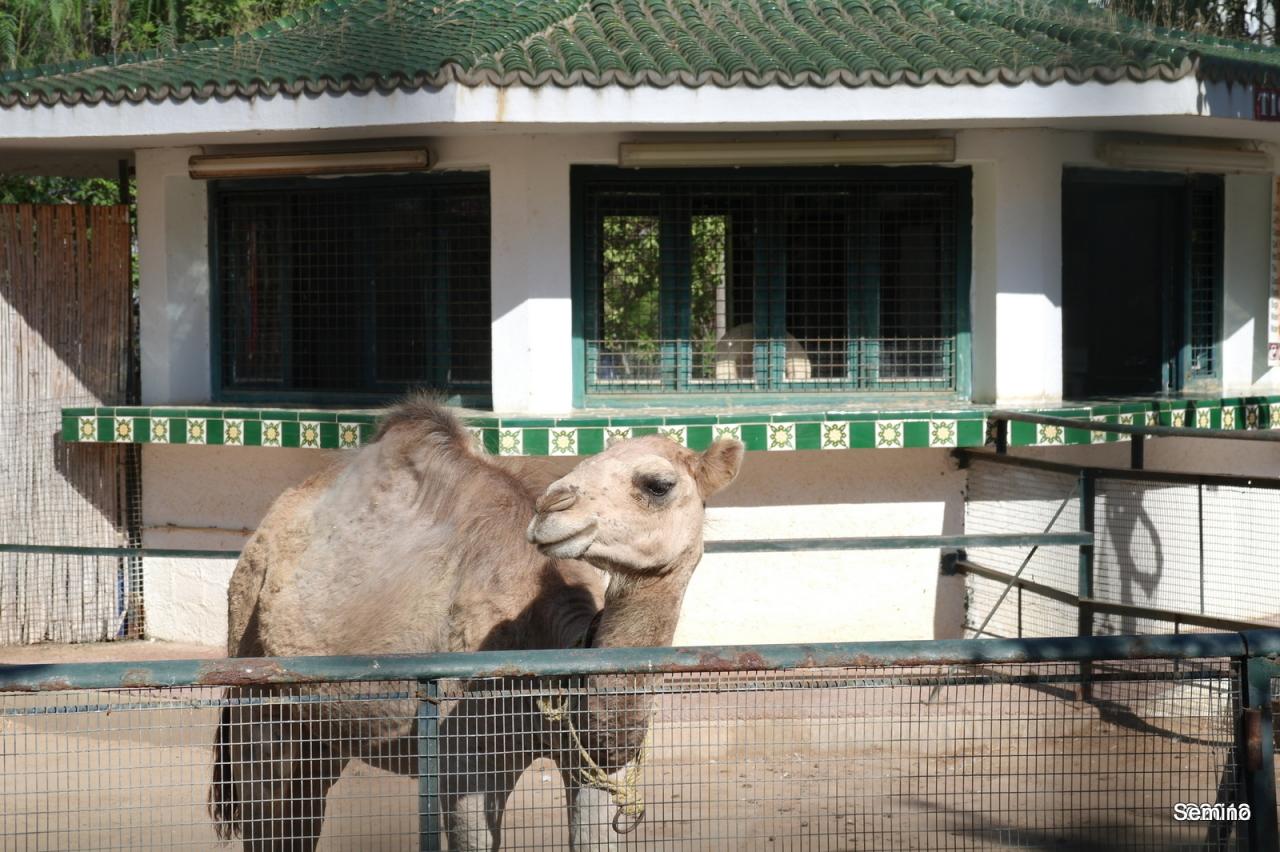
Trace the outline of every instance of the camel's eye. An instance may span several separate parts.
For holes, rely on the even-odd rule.
[[[646,477],[641,480],[640,485],[641,489],[648,495],[655,498],[661,498],[667,496],[675,486],[675,482],[672,480],[654,477]]]

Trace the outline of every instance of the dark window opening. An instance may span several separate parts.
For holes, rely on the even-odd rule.
[[[294,395],[319,398],[390,397],[416,386],[462,395],[486,395],[490,383],[491,339],[489,252],[490,221],[487,177],[461,180],[318,181],[272,186],[220,186],[214,193],[220,392]]]

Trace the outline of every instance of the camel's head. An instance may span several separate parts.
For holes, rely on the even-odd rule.
[[[614,443],[603,453],[586,459],[566,476],[551,484],[536,504],[536,513],[527,530],[528,539],[549,557],[581,559],[611,573],[636,576],[662,574],[672,565],[694,563],[701,554],[705,501],[736,478],[743,456],[743,445],[735,440],[716,441],[703,453],[691,451],[664,437],[651,436]]]

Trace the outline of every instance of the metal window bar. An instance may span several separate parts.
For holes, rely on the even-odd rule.
[[[725,179],[592,178],[583,192],[584,301],[587,390],[606,393],[816,391],[856,390],[955,391],[957,383],[958,184],[952,179],[770,179],[743,174]]]
[[[502,849],[565,848],[568,835],[565,790],[577,788],[583,766],[610,769],[643,753],[631,782],[646,815],[628,834],[616,834],[609,793],[578,788],[578,828],[608,848],[703,849],[1089,848],[1140,849],[1198,848],[1275,849],[1275,798],[1270,705],[1280,631],[1232,634],[672,649],[609,649],[364,658],[316,658],[11,667],[0,670],[0,731],[7,759],[0,764],[0,822],[11,849],[208,847],[217,840],[205,805],[212,782],[218,806],[236,803],[241,826],[272,848],[310,848],[317,832],[325,849],[433,849],[477,805],[477,834],[488,839],[485,809],[502,800]],[[1255,818],[1179,821],[1172,810],[1180,802],[1251,808]],[[1093,700],[1074,701],[1081,663],[1093,663]],[[942,701],[921,700],[936,686]]]
[[[384,182],[350,180],[221,187],[214,194],[215,282],[219,338],[220,392],[231,393],[271,392],[318,398],[389,397],[412,387],[427,387],[477,398],[489,391],[491,354],[489,193],[487,176]]]

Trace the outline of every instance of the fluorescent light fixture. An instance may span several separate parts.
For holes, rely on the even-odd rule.
[[[906,139],[788,141],[677,142],[663,143],[621,143],[619,153],[619,165],[623,167],[668,167],[899,164],[955,162],[955,141],[950,138],[910,138]]]
[[[1265,152],[1237,146],[1222,145],[1165,143],[1114,140],[1101,142],[1098,151],[1099,159],[1111,166],[1135,169],[1218,173],[1225,172],[1271,172],[1271,157]]]
[[[430,152],[424,148],[400,148],[318,153],[308,152],[280,154],[237,154],[192,156],[189,160],[189,176],[194,179],[243,178],[307,175],[324,175],[416,171],[428,170],[431,165]]]

